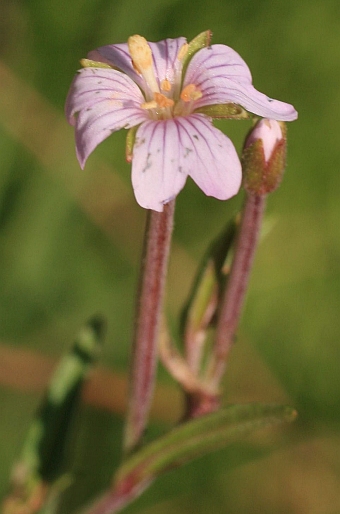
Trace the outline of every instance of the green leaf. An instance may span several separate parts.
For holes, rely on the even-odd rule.
[[[81,397],[81,389],[89,371],[98,357],[101,346],[104,328],[104,322],[99,318],[93,318],[81,330],[70,352],[64,356],[54,373],[43,402],[37,414],[35,422],[42,428],[41,436],[36,445],[36,449],[39,461],[38,470],[43,479],[50,482],[60,475],[65,455],[66,443],[73,427],[73,423]]]
[[[65,470],[65,463],[70,436],[73,431],[75,418],[81,397],[82,386],[90,369],[96,361],[100,351],[104,330],[104,321],[98,317],[93,317],[81,330],[70,352],[62,358],[53,375],[42,402],[29,429],[19,461],[15,466],[13,475],[12,490],[5,502],[8,507],[4,508],[4,514],[19,512],[35,498],[42,504],[46,501],[49,485],[56,485],[56,491],[61,489],[60,484],[64,482],[62,476]],[[10,510],[15,505],[16,510]]]
[[[116,475],[116,483],[117,487],[123,483],[128,483],[130,487],[140,484],[148,484],[159,475],[167,470],[181,465],[210,452],[219,450],[262,428],[286,422],[292,422],[296,417],[296,411],[289,406],[257,404],[250,404],[229,406],[216,412],[187,422],[174,429],[169,433],[143,448],[125,462],[118,471]]]

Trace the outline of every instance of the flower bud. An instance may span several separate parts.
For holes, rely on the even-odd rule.
[[[247,192],[254,194],[265,195],[275,190],[280,185],[285,167],[286,149],[286,128],[284,123],[269,119],[261,119],[252,130],[246,141],[243,152],[242,159],[242,163],[244,179],[244,186]]]

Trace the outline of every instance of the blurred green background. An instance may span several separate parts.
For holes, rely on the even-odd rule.
[[[213,43],[227,44],[240,53],[251,69],[256,87],[270,96],[293,104],[299,112],[299,120],[288,126],[288,168],[281,188],[268,199],[267,217],[272,227],[258,251],[244,315],[225,381],[225,401],[283,401],[295,406],[300,414],[295,426],[219,453],[162,478],[140,501],[125,511],[149,514],[186,513],[270,514],[335,514],[340,512],[340,242],[339,219],[340,211],[339,136],[338,123],[340,92],[340,3],[336,0],[259,0],[255,3],[245,0],[148,0],[0,0],[0,337],[2,356],[0,363],[0,496],[5,494],[10,467],[18,452],[41,393],[39,378],[47,370],[35,364],[34,357],[57,358],[71,343],[79,327],[92,313],[101,312],[109,318],[108,336],[101,363],[123,381],[128,360],[135,291],[145,214],[135,203],[130,182],[130,167],[124,160],[124,133],[114,134],[97,149],[82,173],[75,158],[73,130],[62,117],[67,90],[81,58],[97,46],[124,41],[135,32],[152,41],[183,35],[190,39],[207,28],[213,30]],[[196,265],[209,241],[242,204],[242,194],[225,204],[204,196],[190,180],[177,200],[174,242],[169,281],[167,309],[173,324],[186,297]],[[107,482],[119,459],[122,424],[121,408],[113,402],[124,393],[112,388],[113,404],[105,409],[87,407],[82,410],[81,431],[74,466],[79,481],[66,494],[61,513],[66,514]],[[165,387],[154,416],[156,429],[163,428],[179,413],[179,398],[169,377],[161,370],[159,380]],[[240,150],[250,122],[218,123]],[[101,458],[102,466],[93,467],[93,460]],[[25,376],[25,363],[31,366]]]

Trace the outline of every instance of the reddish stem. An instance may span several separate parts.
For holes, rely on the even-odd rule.
[[[133,478],[128,477],[121,484],[117,484],[112,491],[107,492],[93,504],[89,509],[85,511],[85,514],[115,514],[119,512],[134,500],[138,498],[148,486],[149,482],[147,481],[139,483],[134,483]]]
[[[167,270],[173,224],[175,201],[173,200],[164,206],[163,212],[149,211],[145,234],[142,267],[140,281],[136,317],[135,331],[132,350],[132,361],[131,365],[128,410],[125,433],[125,451],[130,453],[140,442],[147,423],[154,386],[157,357],[157,348],[164,292],[165,280]]]
[[[210,387],[218,391],[219,384],[224,373],[228,356],[233,344],[234,335],[238,325],[248,285],[250,273],[257,244],[266,200],[266,196],[247,193],[232,265],[225,293],[219,313],[217,325],[216,338],[214,353],[208,367],[207,376],[208,382]]]

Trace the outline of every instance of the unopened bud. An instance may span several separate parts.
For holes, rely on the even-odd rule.
[[[244,187],[250,193],[262,195],[267,194],[275,190],[280,185],[285,167],[286,149],[286,128],[284,123],[268,119],[262,119],[255,126],[248,137],[245,144],[242,157],[242,164],[244,176]]]

